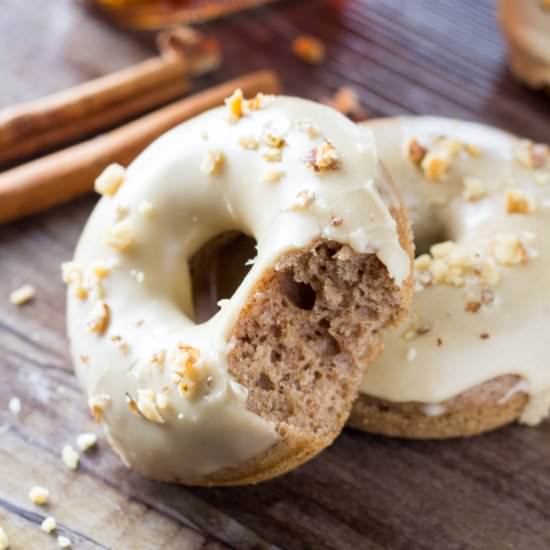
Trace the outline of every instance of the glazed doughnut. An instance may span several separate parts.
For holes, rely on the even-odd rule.
[[[68,330],[75,370],[89,398],[90,411],[103,425],[112,447],[127,465],[153,479],[205,485],[253,483],[278,475],[306,461],[330,443],[340,431],[356,398],[366,362],[379,349],[381,329],[396,322],[405,312],[412,289],[412,241],[400,199],[379,166],[372,136],[332,109],[304,100],[258,96],[246,101],[238,91],[223,106],[188,121],[157,140],[126,169],[112,165],[96,180],[96,189],[104,195],[88,220],[72,261],[63,266],[63,278],[68,284]],[[241,232],[257,240],[257,252],[250,270],[231,298],[221,302],[219,311],[207,321],[195,323],[191,269],[201,269],[200,253]]]
[[[380,157],[392,175],[409,209],[417,249],[415,294],[408,320],[385,336],[385,351],[366,372],[359,397],[349,421],[352,426],[383,434],[419,438],[439,438],[477,434],[517,420],[533,426],[547,415],[550,405],[550,372],[546,338],[550,329],[550,165],[549,148],[483,125],[441,118],[415,117],[374,120],[366,125],[374,131]]]
[[[499,19],[508,44],[508,54],[511,71],[521,81],[533,88],[550,88],[550,0],[499,0]]]

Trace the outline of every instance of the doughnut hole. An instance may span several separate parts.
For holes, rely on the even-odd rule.
[[[218,301],[224,299],[230,299],[248,272],[251,266],[246,264],[247,260],[254,258],[256,254],[256,240],[239,232],[232,231],[218,235],[203,245],[192,257],[190,261],[190,268],[194,309],[194,322],[199,323],[206,322],[219,311]]]

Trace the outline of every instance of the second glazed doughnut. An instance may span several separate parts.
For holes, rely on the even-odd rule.
[[[548,415],[550,404],[550,367],[547,338],[550,333],[550,149],[487,126],[428,116],[374,120],[366,125],[374,131],[380,155],[399,188],[411,215],[417,250],[415,295],[408,321],[386,335],[384,353],[365,374],[360,397],[353,410],[349,424],[373,432],[406,437],[437,438],[477,434],[517,420],[534,426]]]

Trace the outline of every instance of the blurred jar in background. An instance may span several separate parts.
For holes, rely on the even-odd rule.
[[[275,0],[88,0],[98,9],[119,25],[135,29],[158,29],[181,23],[196,23],[205,21],[242,10],[270,3]]]

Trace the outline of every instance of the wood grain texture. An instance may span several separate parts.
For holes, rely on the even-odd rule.
[[[97,451],[83,456],[80,470],[73,474],[62,465],[60,449],[83,431],[95,431],[70,365],[64,331],[64,288],[59,279],[59,263],[69,257],[96,198],[88,197],[33,218],[0,228],[0,523],[10,535],[13,549],[55,549],[55,540],[39,530],[39,522],[51,513],[77,549],[313,548],[538,550],[550,548],[550,422],[534,429],[513,426],[475,439],[441,442],[413,442],[374,437],[347,430],[330,449],[305,466],[282,478],[254,487],[231,489],[193,489],[149,482],[123,468],[101,436]],[[222,70],[195,85],[198,89],[250,70],[273,66],[281,72],[287,93],[320,99],[343,85],[354,85],[370,115],[391,115],[405,113],[438,114],[486,122],[541,140],[550,141],[550,99],[531,92],[513,80],[506,67],[502,38],[498,34],[491,2],[443,0],[358,0],[347,2],[288,2],[207,25],[206,29],[223,43],[226,60]],[[154,51],[151,36],[125,33],[85,14],[74,0],[49,0],[45,2],[2,0],[0,26],[0,105],[31,99],[146,58]],[[302,31],[317,35],[328,45],[328,60],[320,67],[307,67],[291,55],[289,41]],[[8,304],[8,293],[22,283],[31,283],[38,289],[35,301],[19,308]],[[26,495],[33,484],[43,484],[51,490],[51,504],[46,510],[32,505]],[[21,398],[22,412],[15,418],[6,408],[12,395]]]

